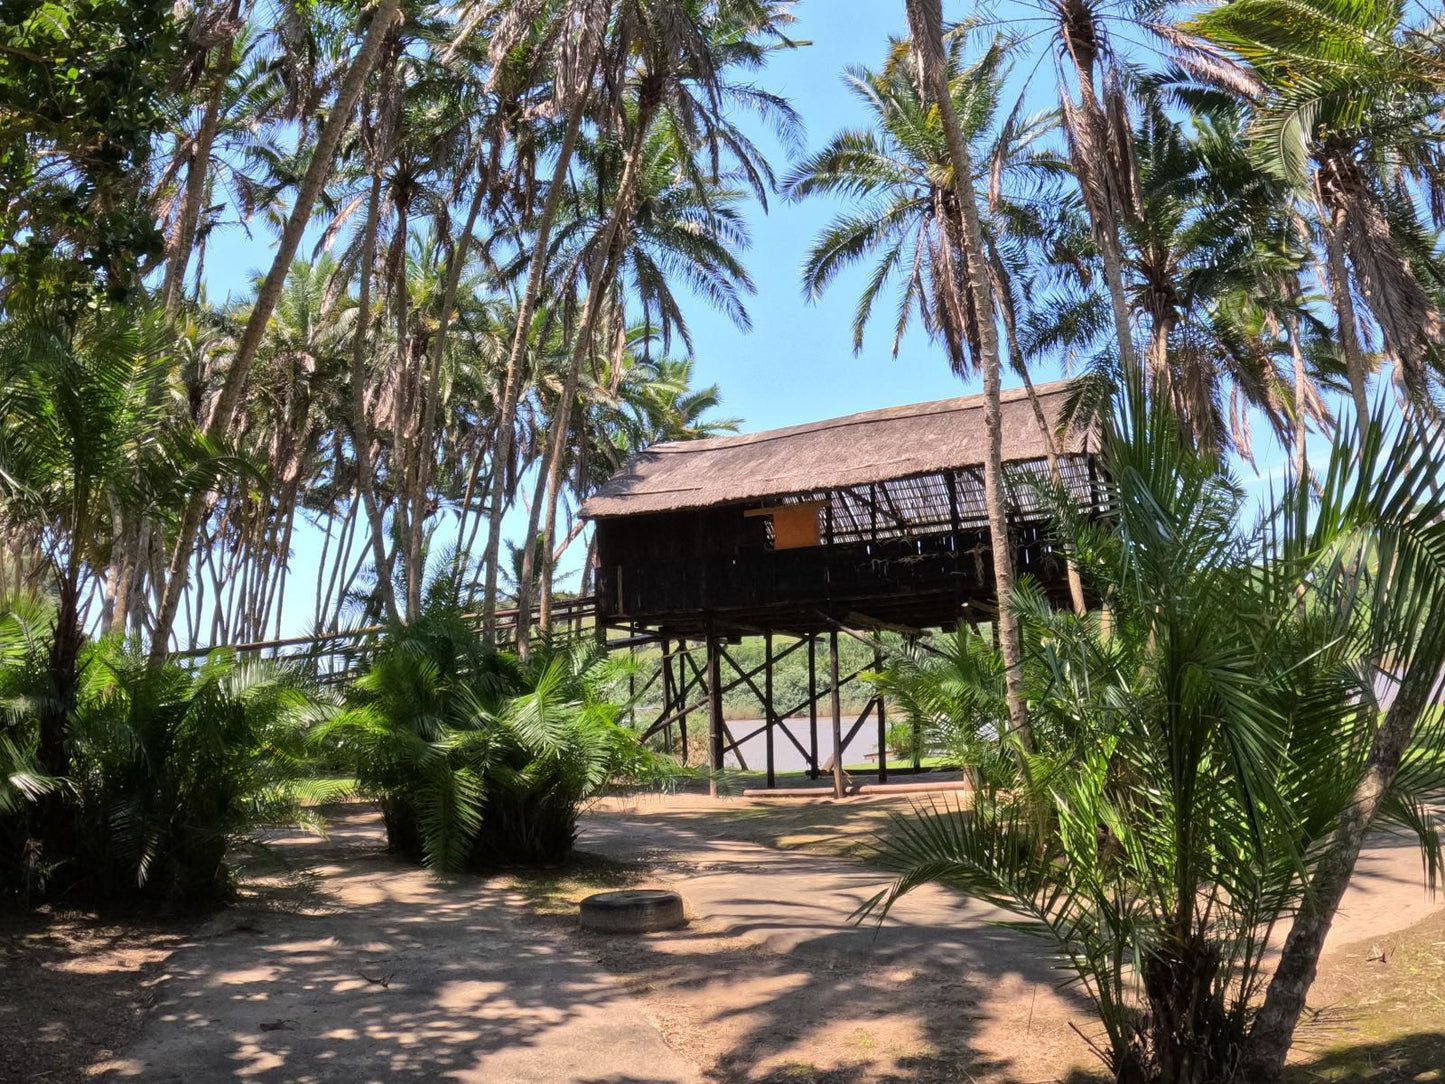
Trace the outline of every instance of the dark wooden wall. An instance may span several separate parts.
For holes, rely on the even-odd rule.
[[[914,628],[950,626],[967,614],[985,615],[994,604],[988,531],[978,524],[932,523],[894,537],[858,540],[856,531],[845,541],[828,541],[813,547],[773,551],[766,517],[744,515],[762,501],[708,509],[601,519],[596,522],[598,609],[602,620],[650,625],[671,634],[823,631],[831,622],[862,618]],[[1062,600],[1068,597],[1063,565],[1050,541],[1042,518],[1016,519],[1011,532],[1016,566]]]

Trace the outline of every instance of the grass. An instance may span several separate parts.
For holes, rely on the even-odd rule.
[[[1319,1082],[1373,1081],[1381,1084],[1445,1082],[1445,912],[1439,912],[1415,926],[1376,942],[1346,947],[1325,964],[1309,998],[1314,1016],[1303,1022],[1296,1036],[1294,1059],[1286,1079],[1289,1084],[1315,1084]]]
[[[594,893],[631,887],[646,880],[643,871],[633,865],[584,852],[575,852],[566,865],[556,869],[512,872],[508,877],[508,886],[519,893],[532,913],[543,917],[575,919],[577,906],[583,898]]]

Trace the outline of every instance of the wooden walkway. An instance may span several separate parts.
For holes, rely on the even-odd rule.
[[[340,683],[353,679],[365,670],[381,639],[391,626],[381,624],[309,636],[299,636],[236,644],[214,645],[176,652],[177,659],[200,659],[218,650],[228,650],[239,656],[283,660],[300,666],[326,684]],[[551,616],[553,629],[568,629],[577,634],[596,625],[596,599],[592,596],[554,601]],[[520,609],[510,608],[495,612],[498,643],[510,643],[515,639]],[[482,613],[466,614],[479,632],[482,626]],[[534,610],[532,619],[535,626],[538,613]]]

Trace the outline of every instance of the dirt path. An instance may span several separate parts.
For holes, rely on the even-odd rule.
[[[290,1082],[431,1080],[599,1084],[690,1084],[701,1079],[695,1067],[669,1047],[642,1007],[617,980],[561,931],[525,921],[526,900],[499,882],[468,879],[445,885],[384,855],[379,816],[358,812],[335,821],[325,844],[300,835],[280,841],[311,874],[293,910],[230,909],[176,951],[141,1039],[109,1067],[114,1079],[199,1082],[241,1079]]]
[[[591,888],[584,882],[467,878],[443,884],[384,855],[379,817],[362,811],[335,819],[329,841],[287,835],[278,842],[305,876],[272,885],[187,938],[167,964],[154,1009],[140,1037],[122,1056],[94,1065],[115,1078],[156,1081],[386,1081],[410,1079],[575,1084],[966,1082],[1014,1084],[1083,1079],[1098,1064],[1073,1027],[1094,1033],[1084,1005],[1064,991],[1036,941],[992,925],[997,914],[933,887],[907,897],[878,936],[847,921],[854,908],[882,884],[880,875],[844,858],[727,838],[729,831],[773,833],[779,821],[762,809],[737,822],[675,800],[596,814],[585,821],[581,847],[608,858],[601,880],[672,884],[687,896],[695,920],[683,930],[633,939],[578,932],[566,898]],[[1439,908],[1421,891],[1417,851],[1380,844],[1368,851],[1330,945],[1386,935]],[[815,841],[833,817],[865,823],[881,811],[836,809],[826,814],[789,813],[786,838]]]
[[[886,883],[884,876],[846,860],[713,838],[647,818],[596,816],[586,821],[579,848],[641,865],[682,892],[696,918],[690,930],[637,943],[601,945],[604,963],[647,983],[637,991],[660,1018],[665,1034],[700,1064],[716,1064],[715,1077],[727,1081],[1048,1081],[1072,1072],[1092,1071],[1098,1063],[1071,1026],[1095,1032],[1081,1001],[1058,989],[1059,976],[1033,939],[993,924],[1005,915],[929,885],[904,898],[881,929],[852,923],[850,915]]]
[[[672,1038],[684,1034],[694,1060],[734,1068],[724,1079],[759,1080],[790,1073],[803,1080],[908,1080],[1047,1081],[1093,1072],[1098,1064],[1081,1036],[1098,1032],[1084,1004],[1058,987],[1061,975],[1049,966],[1042,943],[993,924],[1005,915],[930,885],[904,898],[881,929],[852,925],[852,912],[886,883],[886,877],[833,854],[852,850],[854,821],[881,828],[887,813],[881,804],[769,803],[672,797],[611,804],[587,821],[580,847],[641,865],[682,892],[700,920],[689,936],[612,948],[609,966],[648,975],[649,988],[639,990]],[[1328,941],[1326,962],[1421,922],[1445,908],[1445,897],[1427,894],[1417,844],[1376,837],[1362,857]],[[753,964],[733,966],[742,945],[758,947]],[[760,845],[752,839],[795,846],[794,851]]]

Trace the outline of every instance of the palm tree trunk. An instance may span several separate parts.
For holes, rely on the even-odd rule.
[[[373,173],[359,261],[358,308],[353,340],[349,380],[350,384],[352,440],[357,472],[357,483],[368,522],[372,557],[377,587],[387,619],[393,623],[400,620],[387,557],[384,515],[376,494],[372,455],[373,438],[371,431],[367,391],[368,377],[368,340],[371,306],[371,287],[383,179],[381,166],[382,150],[378,148],[373,163]],[[389,83],[391,72],[389,68],[385,78]]]
[[[487,188],[478,177],[463,229],[449,257],[437,327],[435,331],[422,394],[422,416],[417,444],[415,478],[412,485],[413,503],[408,525],[407,549],[412,566],[421,565],[425,520],[435,458],[433,432],[439,407],[442,366],[452,310],[455,303],[472,236]]]
[[[227,59],[219,65],[214,75],[214,85],[206,103],[187,165],[186,184],[169,243],[162,293],[163,306],[167,324],[173,324],[184,289],[185,272],[193,249],[201,207],[204,202],[212,148],[219,123],[219,116],[226,84],[231,68],[229,60],[233,44],[229,39],[220,46]]]
[[[541,292],[552,228],[565,186],[582,119],[590,94],[580,92],[570,114],[542,214],[537,224],[526,284],[519,309],[505,376],[494,442],[491,502],[488,511],[488,537],[484,556],[485,580],[483,603],[483,634],[489,639],[495,639],[498,564],[503,516],[506,502],[506,463],[512,452],[515,420],[522,381],[522,363],[530,335],[532,318]],[[596,64],[595,53],[587,66],[590,72]]]
[[[640,108],[610,218],[589,263],[588,290],[580,328],[576,336],[545,462],[547,476],[546,513],[542,523],[543,536],[540,548],[547,566],[544,572],[543,588],[545,611],[541,623],[544,629],[550,616],[551,548],[570,424],[582,367],[591,351],[602,306],[608,295],[631,220],[647,131],[654,111],[644,103]],[[518,643],[524,639],[531,616],[529,606],[519,606]],[[524,585],[530,596],[530,578]]]
[[[1122,249],[1119,238],[1119,225],[1113,199],[1108,192],[1104,175],[1112,167],[1100,158],[1107,145],[1107,119],[1094,87],[1095,67],[1093,57],[1082,55],[1073,34],[1065,30],[1062,36],[1064,49],[1073,65],[1080,93],[1080,106],[1076,112],[1066,100],[1064,110],[1065,122],[1074,128],[1070,141],[1076,157],[1075,166],[1084,200],[1099,247],[1117,340],[1120,365],[1127,381],[1137,371],[1138,363],[1132,336],[1129,303],[1124,282]],[[1080,123],[1089,129],[1083,133],[1077,129]],[[1061,85],[1061,94],[1067,95],[1067,90]]]
[[[999,299],[1011,366],[1022,380],[1038,427],[1044,442],[1045,458],[1051,479],[1056,486],[1063,486],[1063,477],[1058,458],[1057,443],[1033,384],[1017,337],[1016,316],[1011,293],[1007,287],[1007,277],[996,252],[990,247],[990,269],[996,295]],[[1066,577],[1074,613],[1082,618],[1087,612],[1087,606],[1077,565],[1070,553],[1065,551]]]
[[[1173,375],[1169,365],[1169,341],[1175,322],[1170,314],[1156,314],[1152,324],[1149,347],[1148,360],[1157,398],[1171,406],[1177,416],[1185,406],[1174,394]]]
[[[298,190],[268,274],[261,286],[234,355],[207,428],[207,435],[214,440],[226,436],[243,392],[250,369],[318,197],[331,173],[339,142],[351,122],[353,109],[399,12],[400,0],[380,0],[365,38],[333,103]],[[157,615],[150,655],[154,663],[168,654],[170,637],[185,584],[185,575],[208,501],[208,493],[200,492],[192,496],[184,513]]]
[[[905,0],[908,21],[923,76],[939,110],[953,168],[954,186],[959,201],[970,286],[977,310],[981,348],[979,362],[983,374],[987,452],[984,473],[985,502],[990,531],[1000,637],[1011,727],[1025,752],[1033,747],[1022,691],[1022,650],[1017,619],[1011,607],[1014,580],[1010,537],[1005,507],[1002,460],[1001,361],[992,292],[987,275],[987,259],[972,178],[972,163],[952,101],[942,43],[942,18],[940,0]]]
[[[1348,378],[1355,408],[1359,433],[1363,434],[1370,419],[1367,385],[1368,378],[1366,362],[1358,334],[1358,324],[1346,264],[1346,260],[1338,222],[1333,217],[1321,223],[1325,234],[1327,262],[1331,300],[1336,313],[1338,334],[1345,358]]]
[[[1291,315],[1287,322],[1287,332],[1289,336],[1295,384],[1294,395],[1294,446],[1296,476],[1300,485],[1306,484],[1308,473],[1308,463],[1306,446],[1308,429],[1307,424],[1306,384],[1307,378],[1304,355],[1299,342],[1299,322],[1296,316]]]
[[[1246,1044],[1244,1077],[1251,1081],[1272,1081],[1279,1077],[1316,971],[1324,943],[1354,870],[1365,837],[1397,773],[1415,727],[1429,705],[1440,675],[1434,667],[1418,662],[1408,670],[1374,738],[1350,804],[1341,815],[1329,845],[1314,870]],[[1416,659],[1436,659],[1445,633],[1445,609],[1434,607],[1429,610]]]

